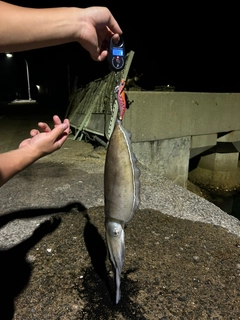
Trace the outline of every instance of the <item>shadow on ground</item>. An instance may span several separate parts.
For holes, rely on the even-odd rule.
[[[60,216],[56,218],[52,215],[60,212],[64,213],[69,212],[73,208],[77,208],[79,212],[85,210],[85,207],[78,203],[73,203],[61,208],[52,208],[30,209],[17,211],[0,216],[0,228],[8,223],[17,219],[24,219],[42,216],[50,216],[50,220],[43,222],[33,233],[30,237],[10,249],[0,250],[0,296],[1,306],[0,311],[1,315],[1,319],[12,319],[14,312],[14,300],[18,295],[28,284],[29,280],[31,277],[31,264],[26,260],[26,256],[29,250],[48,234],[52,233],[60,225],[61,221]]]
[[[121,282],[122,298],[116,307],[112,301],[114,289],[112,277],[112,268],[108,258],[105,242],[104,217],[104,207],[98,207],[81,212],[74,210],[54,215],[55,219],[61,218],[61,224],[58,219],[43,226],[44,232],[38,230],[29,244],[12,249],[11,257],[2,257],[7,262],[1,274],[5,273],[5,288],[2,292],[11,291],[10,306],[13,310],[13,300],[15,296],[15,309],[13,319],[62,319],[70,320],[91,319],[115,319],[119,320],[126,319],[219,319],[238,318],[240,314],[239,307],[240,289],[240,239],[222,228],[203,223],[175,218],[153,210],[140,210],[126,229],[126,253]]]

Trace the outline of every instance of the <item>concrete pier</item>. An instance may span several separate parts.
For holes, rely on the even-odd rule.
[[[131,132],[134,151],[139,161],[144,165],[173,181],[180,186],[186,187],[189,176],[189,162],[196,157],[205,156],[200,162],[201,169],[213,171],[207,176],[218,176],[221,171],[222,181],[229,181],[229,170],[234,177],[233,171],[237,171],[237,161],[240,148],[240,93],[206,93],[163,91],[125,91],[129,102],[129,107],[124,117],[123,124],[125,128]],[[69,119],[75,135],[73,139],[81,140],[84,134],[101,136],[109,140],[117,117],[118,107],[116,100],[111,94],[112,90],[111,73],[107,79],[99,79],[91,83],[77,92],[70,109]],[[235,180],[230,182],[230,187],[235,184]],[[211,184],[215,179],[210,179]],[[223,188],[229,188],[225,184]]]
[[[185,187],[188,179],[189,164],[189,160],[209,150],[210,154],[201,158],[200,167],[212,171],[211,178],[209,183],[225,183],[224,188],[234,188],[238,181],[238,156],[240,148],[240,93],[206,93],[129,91],[127,95],[130,102],[130,107],[126,113],[123,124],[125,128],[131,131],[134,151],[139,161],[154,170],[158,170],[159,174],[168,178],[178,184]],[[223,177],[218,182],[215,177]]]
[[[224,135],[217,139],[217,142],[215,146],[209,154],[203,155],[201,157],[197,168],[193,172],[189,173],[189,177],[192,182],[197,184],[209,190],[214,189],[214,192],[221,194],[232,193],[240,190],[240,179],[239,156],[239,141],[237,141],[239,138],[239,131],[233,131],[229,133]]]

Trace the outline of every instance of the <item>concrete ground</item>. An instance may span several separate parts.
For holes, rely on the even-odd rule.
[[[90,143],[73,141],[71,134],[62,149],[40,160],[16,176],[0,189],[1,204],[0,219],[0,299],[1,303],[0,319],[74,319],[240,319],[240,224],[239,220],[227,214],[211,203],[191,192],[173,183],[139,164],[141,171],[141,202],[139,210],[126,230],[126,253],[122,281],[122,298],[118,306],[113,306],[112,301],[113,289],[111,267],[108,260],[104,237],[104,217],[103,178],[106,150],[102,147],[94,148]],[[30,129],[36,126],[38,121],[50,121],[55,110],[46,110],[40,106],[32,106],[20,110],[13,107],[0,111],[0,153],[16,148],[23,139],[28,137]]]

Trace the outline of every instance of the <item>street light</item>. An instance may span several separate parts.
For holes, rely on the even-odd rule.
[[[19,102],[28,103],[26,102],[31,103],[36,103],[36,100],[32,100],[31,97],[30,83],[29,74],[29,70],[27,61],[24,59],[26,66],[27,81],[28,85],[28,100],[14,100],[15,103]],[[6,55],[9,59],[10,58],[13,56],[11,53],[6,53]]]

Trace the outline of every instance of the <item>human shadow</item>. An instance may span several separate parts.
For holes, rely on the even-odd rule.
[[[50,220],[43,222],[33,233],[30,237],[20,243],[9,249],[3,250],[5,249],[0,250],[0,320],[12,320],[14,313],[14,300],[18,295],[26,286],[29,281],[31,274],[31,267],[26,259],[26,255],[29,250],[40,241],[43,237],[57,229],[61,222],[59,214],[67,212],[77,207],[77,211],[83,211],[87,209],[80,203],[71,203],[63,207],[53,208],[29,209],[13,212],[0,217],[0,225],[1,227],[7,223],[16,219],[35,217],[40,216],[52,215],[58,213],[58,217],[51,216]]]
[[[66,205],[67,206],[57,207],[38,208],[24,209],[8,213],[0,216],[0,228],[1,228],[8,223],[14,220],[19,219],[23,219],[52,215],[58,213],[64,212],[64,213],[68,212],[74,208],[79,212],[85,211],[86,209],[81,203],[77,202],[73,202]]]

